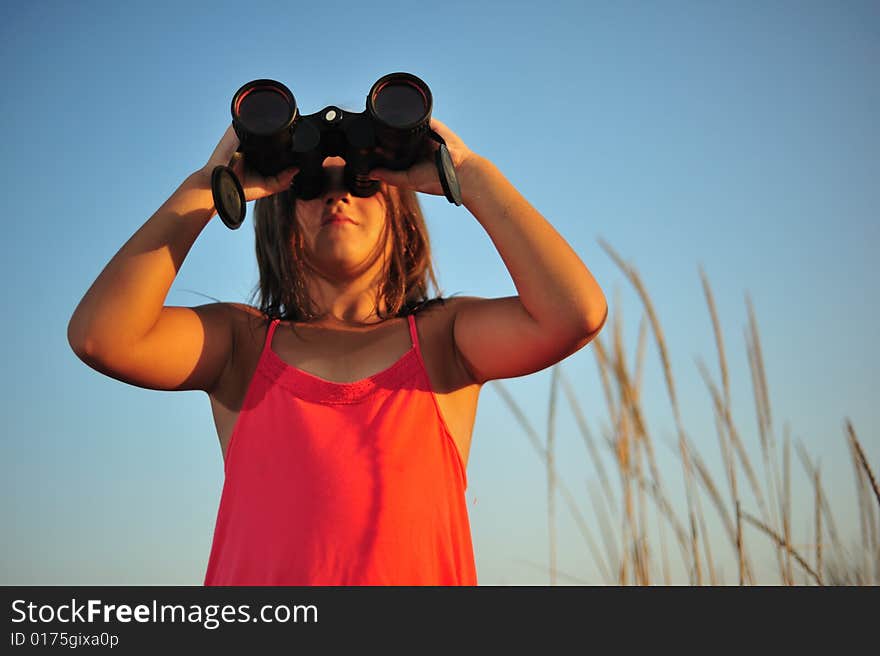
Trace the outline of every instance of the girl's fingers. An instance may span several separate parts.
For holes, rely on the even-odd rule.
[[[234,171],[237,176],[241,177],[243,173],[243,155],[239,152],[234,152],[226,165],[230,167]]]
[[[371,170],[369,174],[370,178],[384,182],[388,185],[398,187],[402,189],[411,189],[418,192],[436,195],[442,193],[437,172],[433,162],[426,162],[402,171],[396,171],[379,168]]]
[[[208,161],[208,168],[212,168],[216,166],[222,166],[231,165],[230,161],[237,151],[240,143],[231,123],[212,153]]]
[[[446,141],[448,146],[449,144],[457,145],[462,143],[460,138],[443,123],[439,120],[433,117],[430,120],[430,127],[442,137]]]
[[[378,168],[370,171],[368,175],[372,179],[381,181],[393,186],[403,186],[407,181],[408,176],[406,171],[394,171],[382,168]]]
[[[446,125],[439,120],[434,117],[430,118],[430,127],[442,135],[443,137],[444,133],[448,133],[448,129]]]
[[[294,177],[299,171],[299,167],[291,167],[280,172],[276,176],[263,177],[258,174],[248,175],[244,183],[245,198],[249,201],[282,192],[290,186]]]

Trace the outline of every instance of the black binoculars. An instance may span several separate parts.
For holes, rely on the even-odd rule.
[[[245,165],[265,176],[272,176],[294,165],[300,169],[292,181],[290,191],[298,198],[306,200],[318,197],[325,190],[324,158],[339,155],[345,160],[344,185],[353,196],[368,197],[378,193],[380,182],[369,178],[369,170],[380,167],[395,170],[405,170],[421,159],[431,157],[431,138],[439,144],[434,156],[444,193],[450,203],[461,205],[461,195],[453,164],[444,140],[429,125],[432,108],[432,96],[427,84],[410,73],[397,72],[384,76],[374,83],[367,96],[365,112],[352,113],[331,105],[312,115],[300,116],[294,96],[286,86],[274,80],[262,79],[248,82],[233,95],[231,106],[232,124],[240,144],[235,156],[243,155]],[[229,166],[216,166],[212,173],[212,191],[216,208],[221,219],[231,229],[237,229],[244,220],[246,200],[241,183]]]

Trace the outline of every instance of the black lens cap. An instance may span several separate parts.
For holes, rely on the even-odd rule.
[[[215,206],[221,219],[227,227],[233,230],[239,228],[243,221],[245,216],[246,199],[243,189],[237,177],[230,167],[218,166],[213,169],[211,180],[212,193]]]
[[[462,206],[462,200],[460,188],[455,169],[450,155],[445,143],[441,143],[436,152],[436,163],[440,180],[446,197],[448,201],[458,206]]]

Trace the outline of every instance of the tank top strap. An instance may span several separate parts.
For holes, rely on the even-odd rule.
[[[271,321],[267,331],[266,337],[263,349],[264,352],[270,349],[272,341],[273,335],[277,327],[280,322],[280,319],[275,319]]]
[[[418,336],[416,328],[415,316],[416,315],[412,314],[407,315],[409,326],[410,335],[412,344],[420,359],[422,356],[419,343]]]

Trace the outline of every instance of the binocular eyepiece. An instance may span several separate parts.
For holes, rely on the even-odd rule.
[[[301,115],[294,96],[286,86],[274,80],[261,79],[248,82],[233,95],[231,106],[232,124],[240,143],[238,150],[244,157],[245,165],[265,176],[272,176],[294,165],[300,168],[291,185],[291,193],[306,201],[317,197],[325,191],[324,158],[339,155],[345,160],[344,185],[353,196],[368,197],[378,192],[380,183],[369,178],[369,170],[379,167],[395,170],[406,170],[419,160],[431,156],[430,138],[441,144],[434,155],[444,192],[449,202],[461,205],[461,196],[453,165],[444,141],[429,125],[433,103],[430,89],[420,78],[408,73],[399,72],[385,75],[374,83],[367,96],[365,111],[353,113],[332,105],[310,115]],[[226,226],[236,230],[244,220],[246,199],[241,184],[229,166],[217,166],[212,173],[212,191],[217,211]]]

